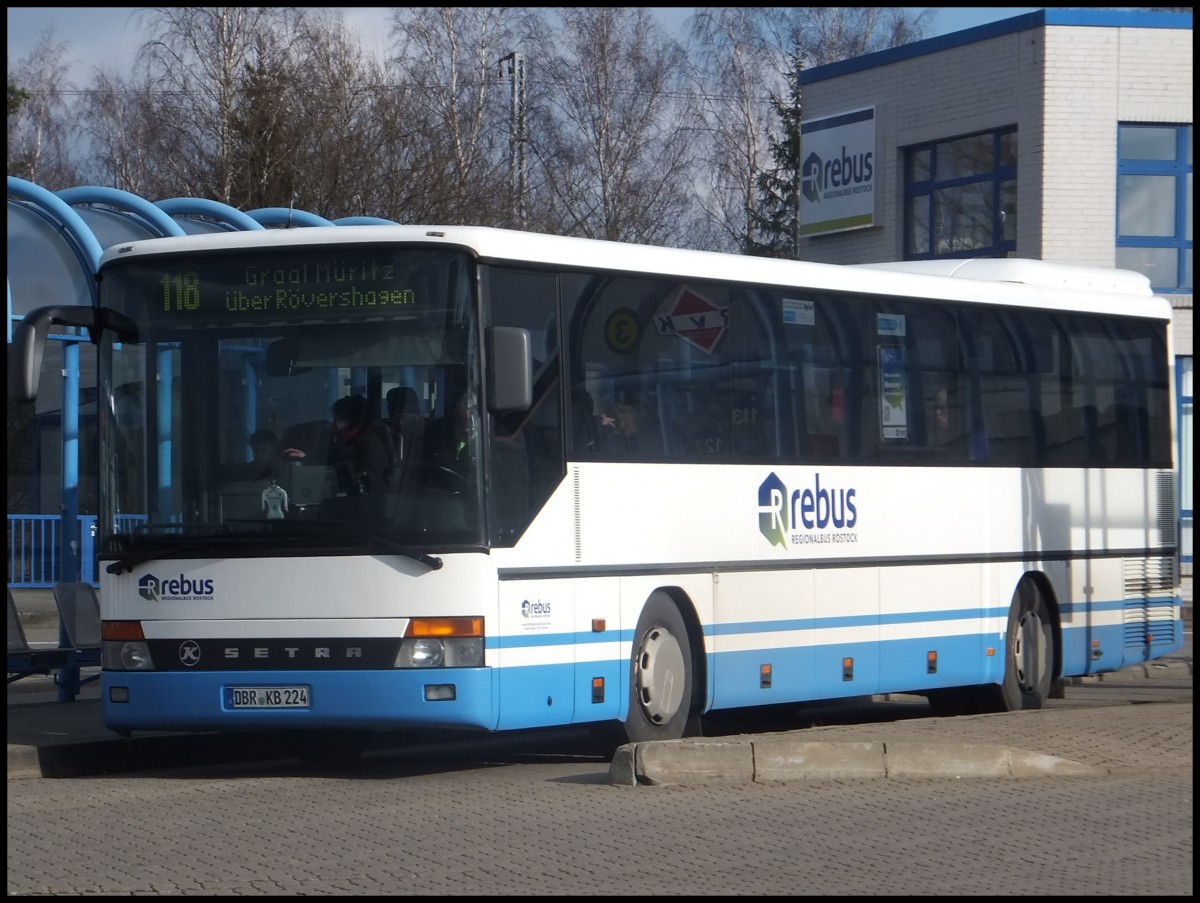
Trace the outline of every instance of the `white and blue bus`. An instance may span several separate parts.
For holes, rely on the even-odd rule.
[[[16,394],[35,396],[41,337],[53,322],[88,328],[97,346],[101,454],[99,535],[105,723],[116,732],[274,730],[363,743],[375,731],[457,728],[487,731],[590,724],[617,742],[682,737],[715,711],[898,692],[926,694],[939,713],[1037,709],[1072,676],[1111,671],[1182,647],[1170,309],[1136,273],[1007,259],[841,267],[468,227],[338,226],[151,239],[109,248],[100,264],[97,308],[43,308],[28,315],[14,337]],[[249,444],[254,434],[276,443],[265,470]],[[342,398],[354,399],[354,423],[330,418]]]

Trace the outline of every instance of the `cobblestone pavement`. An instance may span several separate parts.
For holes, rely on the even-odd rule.
[[[383,753],[337,768],[282,762],[227,764],[92,778],[8,782],[8,894],[265,895],[403,894],[926,895],[1192,894],[1192,702],[1142,702],[1004,714],[808,728],[803,734],[836,742],[883,738],[1020,745],[1105,768],[1104,776],[826,781],[622,787],[610,784],[606,760],[564,752],[522,752],[519,746],[488,755],[449,757],[435,750]]]
[[[215,775],[173,772],[137,777],[9,782],[8,894],[265,895],[401,894],[650,895],[976,895],[1193,894],[1191,767],[1158,771],[1151,764],[1103,778],[1057,778],[888,781],[868,780],[630,788],[610,785],[603,762],[549,761],[449,769],[436,763],[414,766],[384,758],[367,760],[348,772],[247,765]]]

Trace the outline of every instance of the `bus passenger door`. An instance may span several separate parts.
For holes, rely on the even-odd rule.
[[[555,726],[572,723],[575,703],[573,689],[575,678],[574,588],[571,579],[556,580],[502,581],[499,585],[499,620],[498,647],[491,659],[498,676],[499,714],[497,730]]]

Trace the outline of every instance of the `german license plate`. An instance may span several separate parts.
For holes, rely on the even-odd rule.
[[[225,687],[225,707],[231,709],[309,708],[309,686],[280,686],[276,687]]]

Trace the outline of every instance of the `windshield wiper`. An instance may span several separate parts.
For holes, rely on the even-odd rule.
[[[378,534],[372,533],[367,535],[367,539],[373,544],[377,544],[387,551],[413,559],[425,565],[431,570],[438,570],[444,565],[441,558],[420,551],[412,547],[400,544]]]
[[[130,554],[108,565],[105,570],[111,574],[116,574],[124,570],[132,571],[133,567],[138,564],[158,558],[169,557],[190,549],[197,548],[198,544],[193,542],[157,549],[149,549]]]

